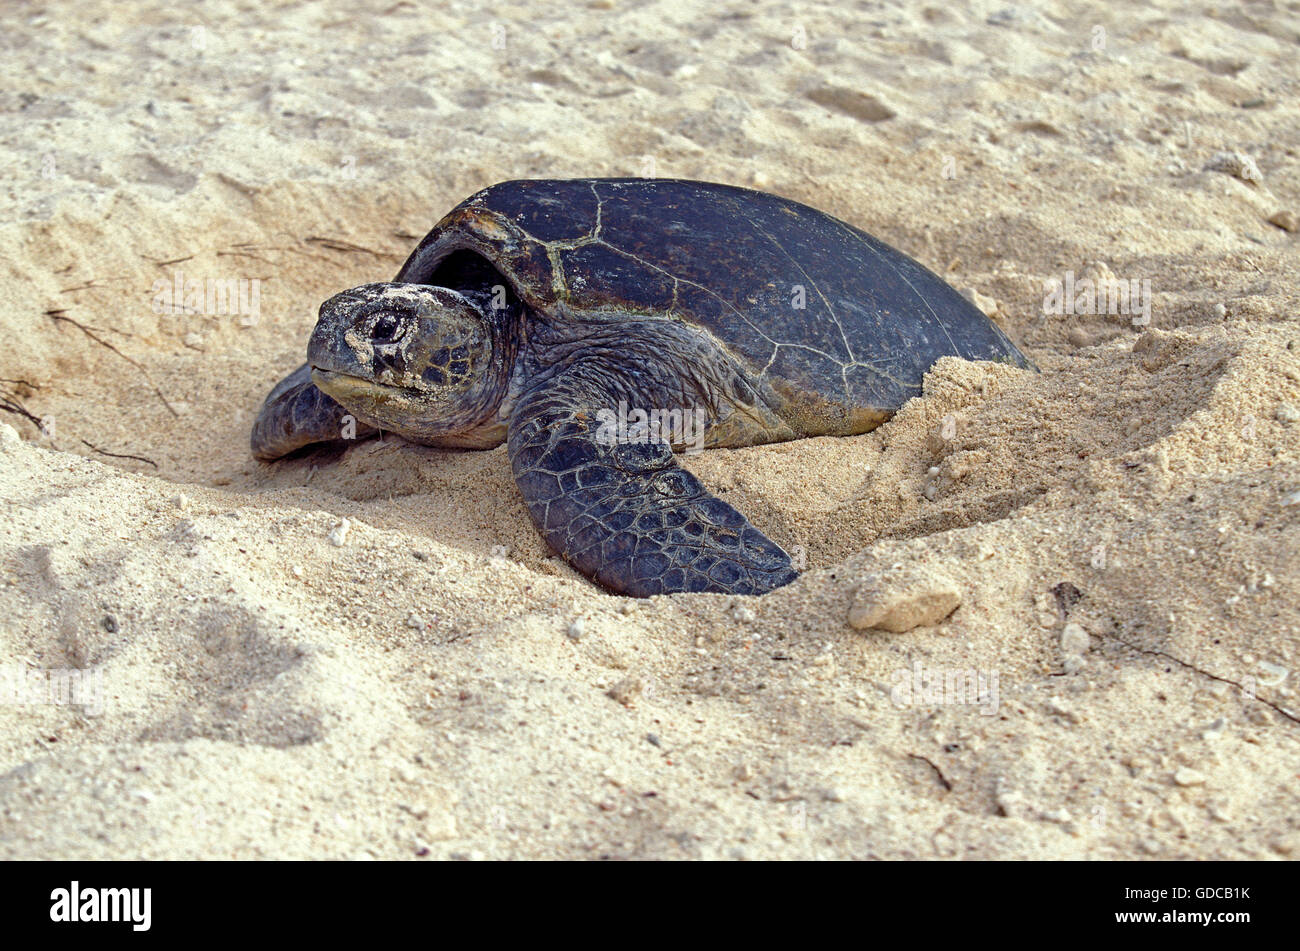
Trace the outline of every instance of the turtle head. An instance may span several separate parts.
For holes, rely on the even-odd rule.
[[[332,297],[323,304],[307,350],[314,384],[362,422],[419,442],[452,445],[473,444],[473,433],[493,416],[504,395],[509,369],[497,325],[480,303],[453,289],[408,283],[377,283],[359,286]]]

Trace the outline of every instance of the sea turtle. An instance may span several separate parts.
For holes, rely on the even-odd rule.
[[[943,355],[1031,366],[1010,340],[980,311],[924,266],[855,227],[798,202],[738,187],[678,179],[512,180],[481,190],[448,213],[419,244],[391,283],[365,284],[324,302],[302,366],[271,391],[252,432],[253,455],[269,461],[311,444],[383,430],[432,447],[492,448],[506,441],[515,480],[545,541],[579,571],[614,591],[636,596],[701,591],[757,595],[795,579],[791,556],[676,462],[673,449],[749,446],[810,436],[859,434],[878,426],[921,388],[923,374]]]

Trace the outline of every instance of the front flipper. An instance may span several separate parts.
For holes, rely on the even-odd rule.
[[[663,443],[612,443],[598,437],[597,411],[618,404],[604,384],[609,372],[594,372],[579,365],[540,385],[521,399],[511,416],[508,443],[513,472],[533,520],[549,544],[578,570],[613,591],[640,597],[677,592],[759,594],[793,581],[797,576],[789,556],[730,505],[708,492],[697,478],[677,465],[670,447]]]
[[[355,421],[349,422],[349,414],[341,405],[318,389],[312,382],[309,365],[304,364],[274,387],[266,399],[253,427],[250,442],[253,455],[260,460],[271,461],[311,444],[368,438],[378,431],[374,428]]]

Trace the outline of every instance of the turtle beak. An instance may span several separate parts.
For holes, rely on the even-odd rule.
[[[313,366],[311,373],[312,382],[321,391],[346,407],[349,402],[355,402],[356,398],[374,389],[376,385],[370,381],[349,374],[328,370]]]
[[[311,373],[312,382],[319,389],[346,407],[363,399],[376,400],[382,394],[393,394],[406,393],[413,397],[419,395],[417,391],[407,387],[385,384],[371,379],[342,372],[313,367]]]

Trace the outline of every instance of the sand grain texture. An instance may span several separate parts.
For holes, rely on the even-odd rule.
[[[978,3],[968,9],[898,0],[853,10],[841,4],[602,2],[580,5],[206,3],[199,9],[94,1],[3,12],[0,388],[7,408],[0,431],[0,666],[99,670],[107,700],[97,715],[68,704],[0,704],[0,856],[11,858],[1293,858],[1300,853],[1300,697],[1300,236],[1285,227],[1300,209],[1300,14],[1277,3]],[[638,602],[601,593],[544,549],[511,480],[505,452],[446,453],[388,438],[333,455],[258,465],[247,454],[247,431],[264,393],[301,359],[319,301],[350,285],[389,278],[436,218],[475,189],[506,178],[657,174],[759,187],[823,208],[906,250],[981,303],[1040,365],[1040,374],[945,359],[927,376],[925,393],[873,434],[691,456],[685,464],[809,566],[799,582],[759,599],[680,595]],[[893,578],[941,578],[961,599],[947,619],[896,633],[849,626],[857,592]],[[1067,275],[1150,280],[1151,324],[1120,314],[1044,314],[1044,283]],[[154,283],[259,278],[260,314],[156,313]],[[917,669],[996,679],[996,705],[913,689]]]

